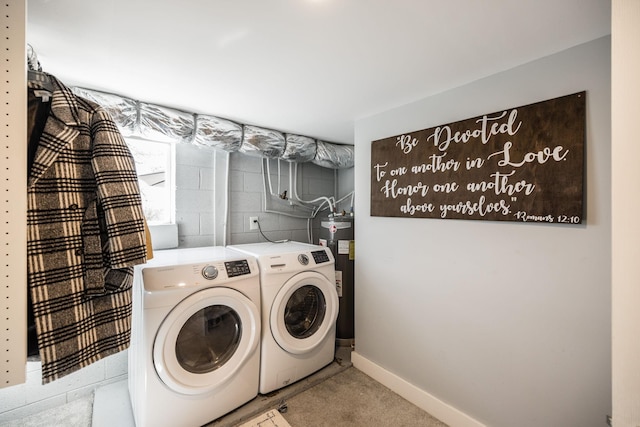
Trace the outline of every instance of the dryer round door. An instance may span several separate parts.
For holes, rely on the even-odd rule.
[[[260,319],[259,310],[253,302],[241,293],[229,288],[217,287],[203,290],[191,295],[176,305],[161,324],[154,341],[153,350],[153,361],[156,372],[164,383],[171,389],[182,394],[193,395],[207,393],[226,383],[245,363],[258,347],[260,332]]]
[[[339,302],[335,285],[320,273],[308,271],[296,275],[289,279],[281,288],[274,299],[270,314],[270,324],[271,332],[275,340],[282,349],[292,354],[304,354],[322,344],[328,333],[334,329],[339,307]]]

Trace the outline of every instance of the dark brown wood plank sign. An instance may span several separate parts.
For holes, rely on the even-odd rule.
[[[586,112],[586,91],[431,128],[374,141],[371,148],[371,216],[488,220],[580,224],[583,220],[583,179]]]

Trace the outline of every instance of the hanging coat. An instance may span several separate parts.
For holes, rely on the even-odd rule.
[[[28,285],[32,301],[42,367],[42,383],[50,382],[128,347],[130,338],[133,265],[146,262],[144,221],[134,161],[119,131],[107,112],[96,104],[76,96],[53,76],[49,76],[53,86],[50,110],[45,122],[33,137],[38,138],[28,179],[27,244]]]

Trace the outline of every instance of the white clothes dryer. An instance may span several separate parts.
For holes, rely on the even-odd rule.
[[[262,313],[262,326],[260,381],[259,392],[264,394],[291,384],[317,371],[332,362],[335,356],[335,331],[339,305],[339,301],[336,289],[334,259],[330,250],[325,247],[297,242],[275,243],[266,243],[235,245],[230,247],[256,257],[260,270]]]
[[[156,251],[149,262],[135,267],[131,345],[129,351],[129,374],[128,383],[136,427],[185,426],[201,426],[235,409],[257,396],[258,392],[261,329],[259,269],[255,258],[223,247],[199,248]]]

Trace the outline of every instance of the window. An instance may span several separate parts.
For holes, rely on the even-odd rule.
[[[171,143],[131,138],[125,138],[135,162],[144,212],[149,225],[168,224],[175,221],[174,196],[175,147]]]

